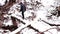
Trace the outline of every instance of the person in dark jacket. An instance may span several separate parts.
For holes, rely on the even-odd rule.
[[[26,7],[24,3],[23,5],[22,1],[20,4],[21,8],[20,11],[22,11],[22,17],[24,20],[24,12],[26,11]]]
[[[60,15],[60,6],[58,6],[59,7],[56,7],[57,12],[58,10],[58,16],[56,17],[59,17]]]

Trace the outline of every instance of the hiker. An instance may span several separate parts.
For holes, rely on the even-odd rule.
[[[58,7],[56,7],[56,9],[58,12],[58,16],[56,17],[59,17],[60,15],[60,6]]]
[[[24,20],[24,12],[26,11],[26,7],[24,3],[23,5],[22,1],[20,4],[21,8],[20,11],[22,11],[22,17]]]

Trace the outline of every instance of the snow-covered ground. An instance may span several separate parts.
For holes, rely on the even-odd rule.
[[[60,21],[59,21],[60,19],[55,16],[51,16],[54,17],[53,19],[51,19],[49,20],[47,19],[46,15],[47,17],[48,11],[50,11],[50,10],[54,10],[54,9],[56,6],[59,6],[57,4],[55,4],[55,2],[57,3],[55,0],[41,0],[41,2],[43,6],[39,7],[40,8],[35,11],[35,10],[27,10],[27,11],[25,11],[24,15],[25,15],[25,19],[24,20],[22,18],[21,12],[18,12],[19,10],[17,10],[17,8],[19,9],[21,9],[19,8],[20,6],[18,4],[13,5],[10,9],[9,13],[14,13],[12,15],[9,15],[9,16],[13,16],[25,22],[26,23],[26,25],[18,24],[19,28],[16,30],[15,31],[9,33],[9,34],[16,33],[17,31],[20,31],[22,28],[27,27],[27,28],[25,28],[24,30],[22,30],[21,34],[37,34],[38,32],[34,31],[34,30],[27,27],[28,25],[30,25],[40,31],[40,32],[44,32],[45,34],[60,34],[60,31],[57,31],[57,29],[51,29],[51,30],[48,30],[48,29],[50,29],[50,28],[57,28],[55,26],[51,26],[40,20],[41,19],[47,21],[48,23],[51,23],[51,24],[60,24]],[[32,20],[32,18],[28,18],[30,16],[32,17],[33,16],[32,11],[36,17],[34,18],[34,20]],[[6,25],[9,24],[11,22],[11,20],[10,21],[8,21],[8,23]],[[51,7],[51,6],[54,6],[54,7]],[[19,25],[21,25],[20,27]],[[48,31],[46,31],[47,29]],[[45,30],[46,32],[44,32]],[[29,1],[26,1],[29,2]],[[15,7],[18,6],[18,7]],[[54,19],[54,18],[56,18]],[[36,1],[36,0],[35,0]],[[38,1],[39,1],[39,0]],[[31,6],[30,6],[31,7]],[[44,7],[43,7],[44,6]],[[51,15],[51,14],[50,14]],[[5,24],[5,23],[4,23]]]

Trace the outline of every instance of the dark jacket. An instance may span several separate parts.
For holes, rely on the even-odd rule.
[[[21,7],[20,11],[26,11],[26,7],[23,3],[19,4],[21,5]]]

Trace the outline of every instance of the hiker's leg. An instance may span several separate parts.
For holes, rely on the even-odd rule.
[[[22,11],[22,17],[24,20],[24,11]]]

